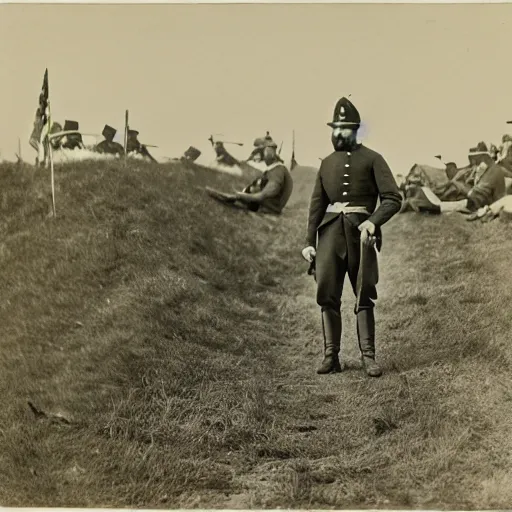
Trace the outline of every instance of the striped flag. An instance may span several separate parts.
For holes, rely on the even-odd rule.
[[[39,98],[39,105],[35,117],[33,130],[29,140],[30,145],[38,152],[39,157],[39,161],[44,160],[45,156],[46,156],[45,141],[49,131],[49,95],[48,72],[47,68],[45,71],[42,88]]]

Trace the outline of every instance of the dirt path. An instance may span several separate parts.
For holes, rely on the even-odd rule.
[[[319,501],[332,500],[333,507],[338,501],[338,495],[334,485],[341,480],[337,472],[335,456],[321,456],[312,460],[300,455],[317,444],[319,453],[324,452],[328,444],[333,442],[346,453],[359,447],[363,448],[367,437],[368,407],[379,406],[378,390],[396,381],[396,375],[385,374],[381,379],[369,379],[363,372],[360,360],[353,309],[355,300],[347,278],[342,309],[342,323],[343,327],[341,357],[345,366],[341,374],[322,376],[315,374],[322,357],[322,340],[321,313],[315,299],[316,287],[313,277],[304,272],[297,276],[289,309],[296,315],[300,316],[308,329],[296,337],[282,338],[277,357],[282,361],[281,370],[269,387],[276,390],[278,399],[288,411],[290,423],[287,445],[295,446],[298,450],[280,453],[273,459],[257,465],[248,473],[240,477],[240,486],[246,490],[242,493],[233,495],[222,505],[226,508],[248,508],[256,506],[279,506],[279,502],[312,503],[312,486],[316,487],[314,496],[324,496]],[[344,462],[347,471],[354,474],[369,471],[368,467],[355,468],[369,456],[363,452],[355,460]],[[385,297],[393,269],[383,265],[379,294]],[[380,357],[384,352],[386,346],[382,343],[376,346]],[[381,505],[390,503],[385,501]]]
[[[283,413],[275,421],[286,423],[287,436],[276,443],[276,449],[239,478],[241,493],[232,496],[223,504],[226,508],[291,506],[296,507],[436,507],[487,506],[502,503],[510,494],[497,489],[510,465],[510,443],[500,445],[497,439],[505,434],[510,417],[505,414],[507,397],[501,376],[486,366],[487,353],[493,349],[473,336],[489,325],[491,309],[485,310],[500,265],[479,269],[485,277],[469,272],[478,266],[487,237],[481,228],[465,223],[460,217],[424,218],[403,216],[387,229],[384,251],[380,258],[381,275],[376,313],[378,357],[384,368],[384,375],[377,380],[366,377],[361,368],[353,313],[354,299],[349,288],[343,307],[342,355],[347,368],[342,374],[321,376],[315,373],[321,358],[321,323],[313,279],[303,273],[296,277],[289,303],[282,309],[298,318],[297,331],[283,337],[275,356],[281,359],[281,369],[267,388],[271,398],[280,404]],[[481,316],[471,315],[472,329],[463,329],[477,304]],[[449,245],[443,249],[438,238],[441,231],[443,241]],[[419,230],[423,233],[421,240],[414,236]],[[485,386],[477,375],[485,374]],[[489,401],[493,401],[497,408],[489,409]]]

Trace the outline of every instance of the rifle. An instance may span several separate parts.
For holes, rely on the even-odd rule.
[[[244,146],[244,143],[238,142],[228,141],[214,140],[213,135],[211,135],[207,140],[211,142],[212,146],[214,145],[214,142],[219,142],[223,144],[231,144],[233,145]]]
[[[55,138],[63,137],[63,136],[72,134],[76,134],[84,136],[90,136],[99,137],[99,135],[97,134],[87,133],[83,133],[77,130],[65,130],[67,131],[62,131],[49,134],[48,133],[48,138],[51,140]]]

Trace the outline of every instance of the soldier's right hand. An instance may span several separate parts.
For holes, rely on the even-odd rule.
[[[310,246],[308,246],[302,250],[302,255],[305,260],[310,263],[314,260],[313,259],[316,255],[316,251],[314,247]]]

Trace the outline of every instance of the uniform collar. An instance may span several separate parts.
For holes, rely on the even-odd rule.
[[[269,171],[274,168],[278,166],[283,165],[280,161],[276,161],[268,166],[267,165],[265,171]]]
[[[341,150],[335,150],[335,153],[351,153],[357,151],[363,147],[363,144],[361,143],[357,143],[351,148],[349,148]]]

